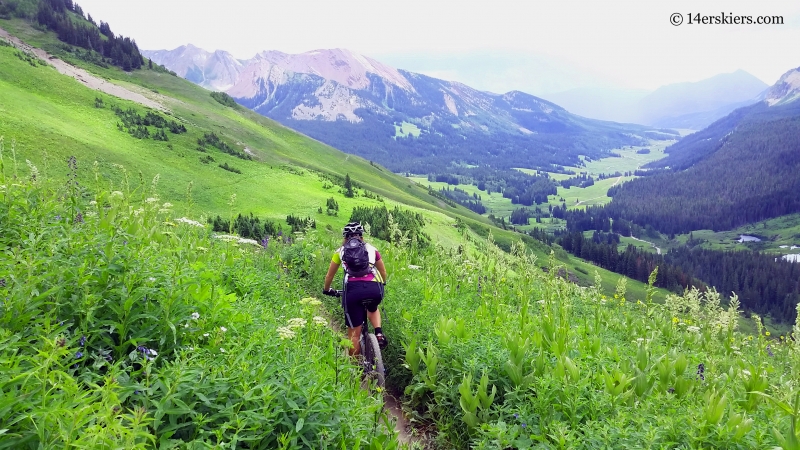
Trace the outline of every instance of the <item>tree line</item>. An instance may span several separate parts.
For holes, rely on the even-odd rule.
[[[667,235],[685,233],[700,229],[729,230],[742,225],[800,211],[800,105],[789,104],[790,108],[770,110],[768,120],[759,115],[748,120],[742,119],[725,135],[712,134],[707,130],[697,137],[688,136],[689,142],[673,150],[676,167],[690,166],[679,172],[661,169],[652,175],[626,182],[609,190],[612,201],[606,206],[609,216],[628,220],[643,226],[649,225]],[[790,117],[771,117],[782,112]]]
[[[612,233],[606,233],[595,231],[590,239],[580,232],[571,232],[559,236],[555,241],[567,251],[602,268],[621,274],[633,279],[646,283],[651,272],[658,266],[658,274],[655,285],[675,292],[682,292],[687,286],[703,287],[703,283],[679,267],[668,262],[663,255],[659,255],[639,249],[633,245],[629,245],[620,253],[619,248],[619,235]]]
[[[74,46],[97,52],[109,63],[128,71],[139,69],[144,65],[145,61],[135,41],[127,37],[115,35],[108,24],[101,21],[98,26],[91,17],[85,18],[82,9],[71,0],[40,0],[36,19],[38,23],[55,32],[61,41]]]

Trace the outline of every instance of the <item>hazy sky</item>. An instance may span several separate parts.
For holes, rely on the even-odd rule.
[[[409,0],[390,2],[375,0],[135,0],[76,0],[95,19],[109,22],[113,31],[135,38],[141,49],[172,49],[188,42],[207,50],[224,49],[243,59],[267,49],[295,53],[322,48],[346,48],[373,57],[394,66],[447,79],[461,81],[478,88],[500,92],[518,88],[539,95],[575,88],[596,86],[635,89],[653,89],[664,84],[699,80],[721,73],[743,69],[771,85],[788,69],[800,66],[800,0],[719,1],[647,0],[617,1]],[[783,16],[784,25],[688,24],[690,15]],[[669,22],[673,13],[683,14],[683,25],[675,26]]]

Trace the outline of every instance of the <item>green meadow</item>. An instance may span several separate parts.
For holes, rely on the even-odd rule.
[[[522,235],[493,227],[488,219],[428,195],[426,181],[415,182],[310,139],[251,112],[222,106],[202,89],[176,77],[146,70],[129,73],[97,68],[75,61],[100,76],[159,100],[170,113],[156,113],[187,128],[185,133],[166,132],[167,142],[134,137],[160,129],[154,125],[125,126],[115,108],[146,118],[147,108],[91,90],[45,65],[22,61],[11,47],[0,46],[0,363],[0,449],[101,448],[401,449],[688,448],[797,448],[800,411],[800,323],[779,333],[765,329],[760,317],[743,317],[736,298],[726,299],[711,291],[674,295],[603,270]],[[318,298],[332,250],[341,244],[340,228],[355,208],[385,206],[422,214],[430,242],[405,239],[410,230],[398,221],[388,221],[391,242],[368,236],[380,249],[390,274],[382,310],[389,345],[384,352],[390,389],[425,442],[401,443],[381,397],[363,389],[358,366],[347,358],[339,300]],[[228,221],[242,212],[286,226],[286,215],[312,218],[316,227],[294,233],[272,233],[257,241],[214,231],[205,220],[217,214]],[[69,58],[52,37],[19,21],[2,21],[0,25],[29,42]],[[593,187],[575,197],[590,199],[608,187]],[[339,205],[337,216],[326,212],[330,197]],[[356,185],[350,197],[343,179],[347,174]],[[791,231],[790,222],[772,225]]]
[[[416,124],[408,122],[403,122],[400,124],[395,124],[395,138],[400,137],[406,137],[410,135],[415,137],[419,137],[421,131]]]

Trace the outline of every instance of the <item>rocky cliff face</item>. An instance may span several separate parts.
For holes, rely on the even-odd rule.
[[[794,101],[800,98],[800,66],[787,72],[781,77],[777,83],[770,88],[766,95],[765,100],[770,106],[789,103]]]

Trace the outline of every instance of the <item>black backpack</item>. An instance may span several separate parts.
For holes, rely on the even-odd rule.
[[[362,277],[368,275],[371,271],[368,251],[365,243],[357,237],[352,237],[344,244],[342,254],[342,261],[344,261],[346,273],[351,277]]]

